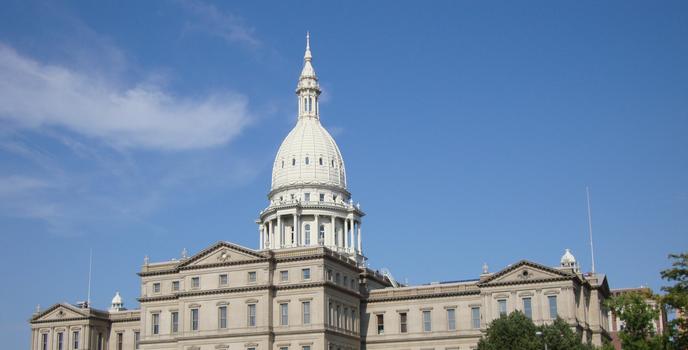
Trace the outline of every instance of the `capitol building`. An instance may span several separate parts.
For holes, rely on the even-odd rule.
[[[409,286],[397,282],[388,271],[379,271],[368,266],[364,252],[363,210],[352,201],[347,182],[345,163],[337,143],[320,122],[320,88],[307,39],[304,63],[296,88],[298,111],[295,126],[282,142],[274,160],[269,201],[257,217],[257,248],[250,248],[223,241],[215,243],[194,254],[183,253],[180,259],[156,262],[146,260],[138,272],[140,288],[138,309],[126,309],[118,292],[108,310],[94,309],[87,302],[76,305],[60,303],[34,313],[30,320],[32,350],[135,350],[356,350],[360,349],[463,350],[474,349],[492,320],[517,309],[538,324],[548,323],[560,316],[586,341],[598,346],[608,338],[608,312],[603,303],[611,294],[604,274],[582,274],[574,256],[566,249],[559,266],[552,267],[526,260],[516,262],[501,270],[492,272],[485,265],[481,274],[461,280],[447,275],[453,281]]]

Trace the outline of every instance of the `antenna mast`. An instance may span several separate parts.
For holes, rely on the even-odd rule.
[[[588,219],[589,236],[590,242],[591,255],[592,265],[592,272],[594,275],[595,271],[595,260],[594,255],[593,234],[592,227],[591,214],[590,195],[588,186],[586,186],[587,205]]]
[[[90,303],[91,299],[90,300],[91,294],[91,284],[92,264],[92,248],[90,249],[89,258],[89,266],[88,283],[87,302],[87,307],[91,308],[90,307]]]

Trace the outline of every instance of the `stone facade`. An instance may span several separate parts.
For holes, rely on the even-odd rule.
[[[308,43],[303,67],[297,88],[298,108],[297,124],[281,145],[274,162],[272,186],[268,195],[269,203],[256,220],[259,236],[257,251],[227,242],[219,242],[190,257],[184,253],[179,260],[151,263],[146,259],[139,273],[140,283],[139,310],[125,310],[117,293],[109,311],[96,310],[87,305],[58,304],[34,314],[31,320],[31,350],[104,349],[248,350],[467,349],[473,349],[489,323],[502,314],[520,310],[540,325],[560,316],[585,339],[597,345],[609,338],[607,312],[603,305],[610,292],[605,275],[580,273],[573,255],[567,250],[557,268],[523,260],[492,274],[485,265],[482,275],[470,280],[412,286],[399,285],[387,271],[381,272],[368,268],[362,245],[362,209],[354,203],[347,187],[344,161],[334,140],[320,123],[319,97],[320,91]]]

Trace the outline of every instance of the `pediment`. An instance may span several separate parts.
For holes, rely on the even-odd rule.
[[[265,258],[264,256],[248,248],[243,247],[227,242],[219,242],[191,257],[186,261],[180,265],[180,268],[186,268],[195,266],[212,265],[231,263],[255,260],[259,260]]]
[[[485,285],[510,283],[527,283],[531,281],[543,281],[555,279],[570,278],[575,277],[572,274],[532,262],[524,260],[516,264],[510,266],[494,274],[482,282],[480,284]]]
[[[65,304],[56,304],[37,315],[32,318],[32,321],[57,321],[65,319],[70,319],[88,317],[87,313],[83,311],[69,305]]]

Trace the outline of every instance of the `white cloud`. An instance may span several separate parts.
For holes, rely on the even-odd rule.
[[[116,147],[171,150],[196,149],[224,144],[239,134],[249,121],[248,101],[245,96],[233,93],[216,93],[201,99],[183,98],[174,96],[155,83],[145,82],[122,88],[115,82],[94,74],[89,74],[61,66],[45,64],[24,56],[7,46],[0,44],[0,120],[4,120],[19,128],[39,128],[47,126],[63,127],[88,137],[101,139]]]
[[[213,35],[217,36],[228,42],[237,42],[242,43],[254,48],[260,46],[261,42],[254,36],[254,30],[246,25],[242,19],[230,13],[224,12],[212,5],[199,1],[189,0],[185,0],[180,3],[200,20],[186,25],[188,29],[192,29],[201,30]]]
[[[21,194],[28,191],[31,191],[45,188],[50,186],[49,183],[40,179],[30,177],[15,175],[10,176],[0,177],[0,198],[12,195]]]

